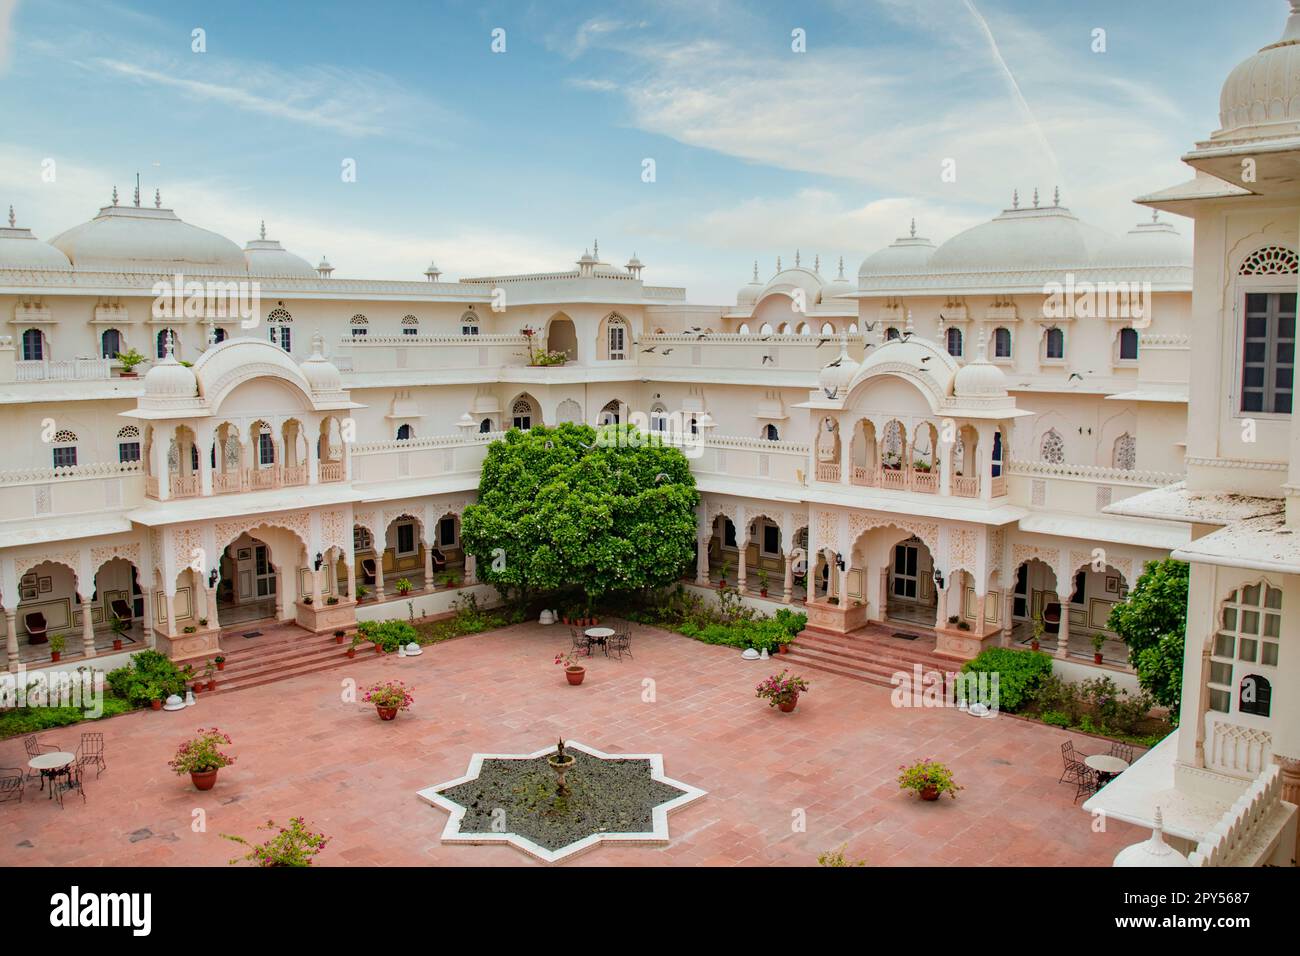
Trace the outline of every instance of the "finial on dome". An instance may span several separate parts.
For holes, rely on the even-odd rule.
[[[118,191],[116,186],[114,186],[112,192],[112,205],[116,207],[119,203]]]
[[[1013,189],[1013,200],[1012,209],[1019,209],[1019,202],[1018,189]]]
[[[756,283],[759,281],[758,270],[758,263],[756,258],[753,264],[753,270],[752,281]]]
[[[798,267],[801,265],[801,251],[797,248],[795,255],[795,266]]]
[[[1055,206],[1060,207],[1060,189],[1059,185],[1054,188],[1054,192],[1053,201]]]
[[[160,188],[156,188],[154,200],[155,204],[155,208],[161,208],[161,203]]]
[[[977,341],[976,362],[987,362],[987,336],[985,328],[981,327],[979,333]]]
[[[782,263],[780,255],[778,255],[776,261],[776,269],[779,274],[782,270]]]
[[[136,185],[134,191],[134,206],[138,208],[141,204],[140,197],[140,175],[137,171],[136,178]]]
[[[261,219],[259,230],[259,237],[262,241],[266,239],[266,230],[265,221]]]
[[[9,227],[14,229],[16,225],[16,219],[13,205],[11,203],[9,207],[8,219]]]
[[[841,255],[838,262],[838,273],[837,278],[840,280],[844,280],[844,263],[843,256]]]
[[[1033,191],[1033,207],[1038,209],[1039,205],[1039,192],[1036,186]]]
[[[165,333],[164,346],[164,361],[175,361],[174,356],[174,348],[172,330],[168,329]]]
[[[312,349],[311,358],[323,358],[324,340],[320,330],[318,326],[314,332],[312,338]]]
[[[912,314],[909,308],[906,313],[906,321],[904,331],[908,333],[914,333],[914,330]]]
[[[593,257],[599,260],[599,254],[598,239],[593,239]]]
[[[816,253],[814,263],[814,272],[819,272],[820,266],[820,259],[819,254]]]
[[[910,230],[910,235],[912,238],[916,238],[916,221],[914,217],[911,219]]]

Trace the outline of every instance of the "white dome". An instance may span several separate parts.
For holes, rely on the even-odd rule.
[[[837,276],[826,284],[822,291],[822,302],[828,304],[845,305],[850,303],[835,302],[839,296],[853,293],[857,291],[857,285],[845,278],[843,259],[840,256]]]
[[[831,399],[843,397],[847,388],[859,371],[860,365],[847,354],[847,340],[841,337],[841,348],[839,356],[823,368],[819,374],[818,383],[826,397]]]
[[[783,294],[793,297],[794,289],[803,289],[805,296],[805,303],[810,306],[818,302],[820,295],[825,284],[825,280],[813,270],[800,266],[781,270],[763,286],[757,297],[760,300],[770,294]]]
[[[194,371],[199,383],[199,394],[209,403],[218,402],[232,385],[246,376],[249,369],[256,368],[260,375],[277,377],[292,383],[307,396],[311,395],[312,388],[301,367],[279,346],[261,337],[240,337],[228,339],[205,350],[194,365]]]
[[[983,330],[981,330],[977,348],[977,356],[975,360],[958,369],[953,379],[953,395],[959,398],[982,398],[1003,397],[1007,396],[1006,377],[1002,370],[988,361],[986,352],[987,346]]]
[[[929,239],[916,236],[915,220],[913,219],[909,236],[896,239],[892,244],[868,256],[859,267],[859,276],[889,275],[924,271],[935,251],[935,247]]]
[[[751,281],[741,288],[737,294],[737,306],[742,308],[755,306],[764,285],[758,276],[758,264],[755,260]]]
[[[247,265],[247,271],[251,276],[317,278],[318,274],[308,261],[284,249],[278,241],[265,239],[264,231],[261,238],[249,241],[244,248],[244,255]]]
[[[66,255],[76,269],[97,271],[242,275],[247,273],[247,263],[239,247],[221,235],[184,223],[170,209],[114,205],[102,208],[94,219],[70,229],[52,238],[49,243]]]
[[[197,379],[193,370],[177,361],[174,355],[172,341],[167,339],[165,357],[154,365],[146,374],[144,378],[145,397],[153,399],[192,399],[198,394]]]
[[[1152,222],[1140,223],[1122,237],[1105,247],[1098,255],[1094,264],[1100,266],[1128,267],[1177,266],[1191,268],[1191,249],[1171,223],[1162,222],[1153,216]]]
[[[1013,208],[1004,211],[994,219],[961,232],[941,245],[929,260],[929,272],[1041,271],[1055,267],[1085,267],[1107,245],[1116,241],[1108,233],[1080,221],[1066,208],[1055,205],[1044,207]]]
[[[903,370],[928,383],[934,395],[941,397],[950,394],[950,385],[958,367],[955,359],[935,343],[912,334],[905,339],[901,338],[886,341],[870,349],[849,386],[848,392],[873,375],[883,373],[894,373]]]
[[[66,270],[72,268],[69,260],[62,252],[45,242],[38,240],[29,229],[16,227],[12,205],[9,211],[9,227],[0,227],[0,269]]]
[[[1166,843],[1163,838],[1163,823],[1161,810],[1157,806],[1152,834],[1149,839],[1125,848],[1118,853],[1114,859],[1112,866],[1117,867],[1191,867],[1191,863],[1185,856]]]
[[[1280,40],[1264,48],[1238,65],[1229,75],[1222,88],[1220,100],[1220,129],[1211,139],[1260,139],[1294,134],[1300,124],[1300,0],[1291,0],[1291,13]]]
[[[309,383],[313,392],[336,392],[342,389],[341,375],[338,368],[323,356],[323,338],[318,330],[313,336],[312,344],[313,348],[312,355],[300,365],[302,373]]]

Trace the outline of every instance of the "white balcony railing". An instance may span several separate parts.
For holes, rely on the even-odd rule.
[[[15,362],[15,381],[20,382],[53,381],[90,381],[109,380],[112,375],[112,360],[103,358],[76,358],[64,360],[20,360]]]

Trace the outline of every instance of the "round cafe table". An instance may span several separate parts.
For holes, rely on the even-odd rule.
[[[53,798],[53,785],[55,778],[65,771],[68,766],[76,759],[75,754],[67,752],[50,752],[31,758],[28,763],[29,768],[40,771],[43,788],[45,779],[49,779],[51,783],[48,797]]]
[[[585,630],[584,633],[591,641],[605,647],[607,639],[615,635],[614,629],[606,627],[593,627]]]
[[[1121,758],[1106,754],[1087,756],[1084,761],[1085,765],[1098,773],[1100,783],[1104,785],[1109,782],[1129,767],[1129,763]]]

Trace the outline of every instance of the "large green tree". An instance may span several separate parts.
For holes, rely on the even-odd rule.
[[[466,509],[463,519],[463,544],[476,557],[478,577],[510,596],[526,598],[537,593],[572,589],[593,598],[610,592],[659,586],[676,580],[691,558],[696,532],[696,508],[699,498],[687,460],[679,449],[659,443],[657,434],[645,435],[629,425],[610,425],[597,430],[585,425],[563,424],[555,428],[537,426],[528,431],[512,430],[489,447],[481,475],[478,501]]]
[[[1190,569],[1189,564],[1169,558],[1159,562],[1148,562],[1126,601],[1113,607],[1107,625],[1127,643],[1131,662],[1137,672],[1139,684],[1161,704],[1168,707],[1176,721],[1181,694],[1182,674]]]

